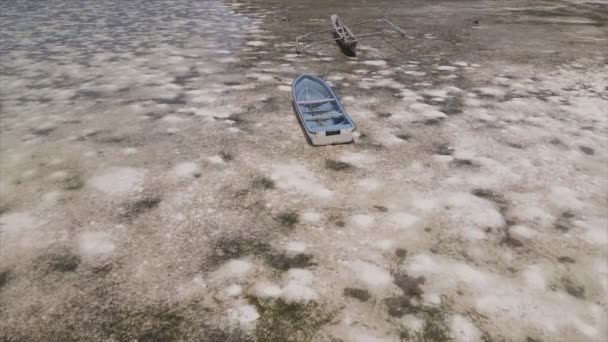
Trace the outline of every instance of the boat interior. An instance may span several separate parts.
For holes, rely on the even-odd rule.
[[[304,79],[296,90],[296,104],[306,123],[309,128],[315,128],[345,124],[349,123],[342,111],[337,101],[327,89],[322,85],[309,79]]]

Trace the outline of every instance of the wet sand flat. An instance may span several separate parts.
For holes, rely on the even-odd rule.
[[[4,4],[0,19],[0,340],[15,341],[606,341],[608,330],[608,3],[598,0],[556,1],[242,1],[57,1],[15,1]],[[291,81],[301,72],[319,75],[332,84],[358,128],[354,144],[319,147],[308,146],[291,105]],[[298,55],[294,36],[330,26],[329,15],[337,12],[347,24],[387,16],[406,31],[405,38],[361,39],[356,58],[344,56],[335,44],[320,45]],[[352,31],[363,33],[386,29],[379,22]]]

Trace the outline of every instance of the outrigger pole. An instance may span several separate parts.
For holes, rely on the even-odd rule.
[[[338,41],[338,43],[344,43],[348,40],[356,42],[358,38],[384,34],[386,33],[383,31],[355,35],[351,32],[346,25],[343,24],[339,19],[337,15],[332,15],[332,21],[334,24],[334,28],[327,29],[308,33],[295,38],[296,52],[299,54],[303,52],[312,46],[333,41]],[[388,24],[392,30],[400,34],[403,39],[406,35],[406,32],[387,18],[383,18],[379,19],[373,19],[359,22],[349,26],[353,27],[375,22],[382,21]],[[303,42],[306,38],[323,33],[334,31],[335,38],[318,41],[314,41],[304,44]],[[352,35],[348,37],[345,36],[345,32],[346,32]],[[355,45],[351,46],[353,54],[354,52]]]

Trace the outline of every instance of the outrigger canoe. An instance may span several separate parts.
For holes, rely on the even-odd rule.
[[[324,145],[348,143],[353,141],[353,131],[357,128],[342,106],[336,95],[328,84],[319,78],[311,75],[304,74],[297,77],[292,84],[292,95],[294,103],[294,107],[308,137],[310,141],[313,145]]]

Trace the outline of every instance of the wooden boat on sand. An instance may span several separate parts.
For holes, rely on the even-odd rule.
[[[340,19],[337,14],[331,14],[330,19],[334,28],[334,36],[339,46],[344,53],[351,56],[356,56],[356,48],[358,41],[357,37],[353,33]]]
[[[292,84],[292,92],[293,102],[295,110],[307,136],[313,145],[324,145],[348,143],[353,141],[353,131],[357,128],[342,106],[335,93],[327,83],[319,78],[311,75],[304,74],[297,77]]]

